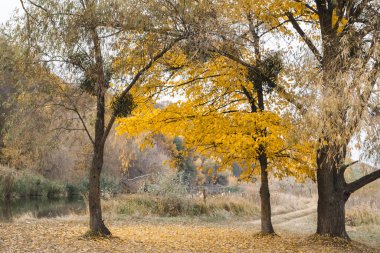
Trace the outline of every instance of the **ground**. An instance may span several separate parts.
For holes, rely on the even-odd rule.
[[[269,237],[263,237],[258,234],[259,228],[254,221],[231,220],[217,221],[196,219],[170,218],[147,218],[113,217],[112,221],[107,219],[107,223],[112,231],[113,237],[105,239],[89,239],[82,237],[87,229],[87,218],[83,216],[70,216],[62,218],[48,219],[21,218],[11,223],[0,224],[0,252],[319,252],[323,247],[323,252],[380,252],[380,247],[370,247],[358,242],[347,243],[341,240],[300,234],[290,230],[285,230],[281,224],[286,225],[287,220],[294,220],[290,214],[282,214],[275,218],[279,236]],[[301,218],[306,216],[296,216]]]

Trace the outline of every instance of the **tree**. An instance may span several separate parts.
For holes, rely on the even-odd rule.
[[[319,73],[311,80],[309,75],[305,79],[312,84],[311,89],[315,98],[320,97],[309,106],[305,106],[309,119],[316,116],[319,120],[313,120],[308,124],[313,124],[314,138],[319,139],[319,146],[317,150],[317,177],[319,198],[318,203],[318,216],[317,233],[348,238],[345,227],[345,204],[352,193],[380,177],[380,170],[375,171],[353,182],[347,183],[344,177],[345,170],[354,163],[348,163],[349,144],[362,130],[365,124],[372,124],[373,122],[369,116],[374,98],[378,97],[377,87],[379,75],[379,28],[380,20],[379,5],[374,1],[331,1],[318,0],[314,1],[301,1],[297,12],[289,10],[285,14],[294,31],[298,34],[315,57],[315,67]],[[311,28],[306,31],[301,23],[311,22]],[[314,115],[316,109],[318,116]]]
[[[274,87],[274,91],[281,97],[294,105],[293,109],[297,110],[296,117],[304,119],[312,141],[318,140],[319,145],[316,151],[317,158],[318,204],[318,234],[326,234],[348,238],[345,228],[345,215],[344,206],[350,195],[360,188],[380,177],[380,170],[375,171],[353,182],[346,182],[344,172],[352,163],[347,162],[350,142],[364,130],[365,125],[375,125],[370,115],[377,110],[376,103],[378,95],[377,89],[379,76],[379,4],[375,1],[329,1],[325,0],[305,1],[292,0],[288,1],[266,1],[264,8],[271,11],[263,12],[264,20],[270,21],[277,34],[290,40],[301,39],[303,45],[313,55],[314,59],[310,61],[307,54],[292,55],[299,61],[290,65],[287,79],[291,85],[285,86],[278,82],[273,82],[259,67],[244,59],[244,55],[234,54],[224,54],[259,75]],[[294,95],[298,93],[303,96],[303,100]],[[291,46],[288,51],[293,53]]]
[[[48,94],[52,90],[53,84],[56,80],[50,73],[40,66],[27,67],[29,63],[33,61],[32,58],[24,55],[24,48],[6,42],[5,38],[1,38],[1,43],[1,87],[1,113],[0,120],[1,142],[2,153],[1,160],[5,163],[9,164],[16,168],[23,168],[27,167],[30,169],[42,168],[41,164],[47,160],[42,158],[38,155],[53,148],[52,138],[47,137],[47,130],[51,125],[52,114],[57,115],[61,112],[54,112],[43,106],[48,100],[52,100],[52,96]]]
[[[6,102],[11,96],[14,91],[10,83],[14,82],[15,75],[18,71],[18,68],[15,50],[7,43],[5,39],[1,37],[0,40],[1,70],[0,75],[1,79],[0,80],[0,136],[0,155],[2,149],[4,145],[3,140],[3,133],[5,122],[5,116],[9,109]]]
[[[162,109],[156,108],[153,100],[134,111],[132,117],[119,120],[118,133],[134,136],[142,132],[159,133],[182,136],[190,147],[194,147],[196,152],[212,158],[221,165],[221,169],[232,169],[233,162],[238,162],[244,169],[242,178],[248,181],[252,180],[253,173],[256,173],[259,163],[262,180],[261,194],[262,200],[262,233],[267,234],[274,233],[270,218],[271,216],[268,177],[268,169],[272,170],[275,176],[294,175],[300,178],[307,176],[313,176],[314,170],[310,167],[313,162],[312,147],[297,137],[292,137],[294,127],[284,114],[282,118],[274,112],[268,112],[256,107],[256,98],[261,98],[264,104],[263,94],[256,96],[257,88],[257,81],[253,82],[245,68],[223,56],[216,54],[208,56],[209,60],[205,63],[195,64],[186,62],[186,57],[182,55],[182,62],[175,61],[175,65],[181,65],[185,66],[180,74],[182,80],[178,83],[177,78],[168,87],[182,90],[185,86],[186,101],[174,103]]]
[[[187,34],[184,24],[177,24],[184,19],[180,18],[186,11],[179,13],[172,9],[169,1],[151,1],[147,3],[139,1],[97,1],[93,0],[61,1],[39,1],[20,0],[25,13],[17,19],[16,40],[20,40],[29,46],[29,54],[38,55],[41,62],[68,83],[81,88],[96,98],[95,118],[92,133],[73,101],[69,101],[68,108],[76,113],[93,147],[93,155],[91,167],[89,171],[89,195],[90,229],[92,233],[109,236],[110,232],[103,222],[100,201],[100,176],[102,171],[105,142],[117,117],[129,115],[134,106],[133,99],[130,92],[133,87],[143,87],[145,82],[144,77],[167,52]],[[106,108],[110,109],[110,117],[106,124]],[[107,103],[108,98],[113,102]]]
[[[293,42],[291,47],[284,47],[291,53],[293,58],[288,69],[287,82],[273,81],[257,63],[248,60],[245,53],[255,46],[240,51],[235,48],[244,45],[239,39],[248,33],[241,32],[241,22],[232,22],[227,18],[226,23],[231,25],[235,32],[228,30],[228,34],[240,34],[240,36],[228,36],[222,32],[218,32],[228,47],[222,48],[215,43],[215,51],[245,67],[266,82],[277,93],[278,97],[286,100],[294,106],[290,110],[296,110],[295,117],[304,119],[311,141],[317,141],[319,145],[316,151],[317,158],[318,204],[318,234],[326,234],[348,238],[345,228],[344,206],[350,195],[360,188],[380,177],[380,170],[375,171],[353,182],[346,182],[344,172],[353,163],[347,162],[351,141],[370,126],[377,126],[372,116],[376,115],[378,96],[379,64],[379,5],[377,1],[331,1],[327,0],[301,1],[296,0],[282,1],[273,0],[256,4],[251,1],[242,1],[240,7],[233,8],[227,0],[227,12],[247,17],[245,10],[252,9],[260,24],[264,24],[274,36],[280,36]],[[304,45],[315,58],[311,61],[308,53],[295,53],[292,48],[300,38]],[[251,8],[239,9],[247,6]]]
[[[175,144],[176,148],[175,152],[173,152],[174,157],[176,165],[180,174],[182,183],[188,187],[188,190],[195,183],[196,179],[196,168],[193,161],[194,158],[192,154],[186,154],[190,152],[186,149],[186,147],[184,139],[176,136],[175,138],[174,136],[173,143]]]

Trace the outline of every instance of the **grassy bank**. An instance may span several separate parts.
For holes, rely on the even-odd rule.
[[[23,171],[19,171],[0,164],[0,199],[35,198],[35,197],[48,198],[56,198],[69,197],[75,195],[86,195],[89,185],[88,178],[86,177],[82,179],[79,183],[65,183],[47,179],[44,177],[33,172],[25,170]],[[119,185],[115,179],[106,177],[101,178],[100,186],[103,197],[111,197],[119,193],[120,189]]]
[[[0,199],[27,198],[40,197],[51,198],[55,198],[67,196],[67,188],[65,184],[58,182],[49,180],[43,177],[44,176],[37,175],[27,171],[18,171],[4,166],[0,166]]]

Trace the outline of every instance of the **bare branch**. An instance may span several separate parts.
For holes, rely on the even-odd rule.
[[[56,84],[61,91],[63,95],[64,96],[68,99],[73,108],[69,108],[65,107],[65,108],[70,110],[76,113],[80,121],[83,126],[84,129],[92,144],[95,144],[94,140],[91,135],[84,120],[84,119],[76,106],[74,102],[71,98],[71,97],[67,95],[59,84]]]
[[[31,0],[28,0],[29,3],[38,8],[41,9],[46,12],[49,13],[49,10],[40,5],[37,4]]]
[[[279,95],[281,97],[287,101],[295,106],[301,113],[302,114],[306,113],[307,110],[304,105],[297,100],[294,95],[293,95],[286,91],[284,87],[278,84],[275,87],[275,89]]]
[[[343,175],[344,175],[344,174],[346,170],[346,169],[355,164],[359,162],[359,160],[352,162],[348,164],[344,164],[339,168],[338,173],[338,174]]]
[[[147,63],[147,65],[142,68],[135,76],[130,83],[123,92],[119,95],[119,100],[122,100],[128,93],[136,83],[140,80],[141,76],[153,66],[156,61],[157,61],[165,55],[169,50],[173,48],[175,44],[184,39],[184,37],[179,37],[173,41],[168,45],[165,47]],[[116,119],[116,116],[114,111],[108,123],[102,138],[102,142],[103,146],[113,125]]]
[[[300,35],[319,62],[321,63],[323,58],[321,54],[314,44],[299,25],[297,21],[295,19],[292,13],[288,12],[286,15],[294,28],[298,33]]]
[[[380,178],[380,169],[379,169],[375,171],[365,176],[364,176],[357,180],[351,183],[347,184],[346,189],[349,193],[352,193],[358,190],[368,184]]]

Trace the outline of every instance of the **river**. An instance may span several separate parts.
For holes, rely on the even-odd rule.
[[[84,214],[85,212],[86,206],[82,198],[78,196],[73,198],[55,199],[38,198],[28,199],[18,199],[6,201],[0,201],[0,222],[10,222],[16,219],[26,215],[35,218],[52,218],[74,214]]]

